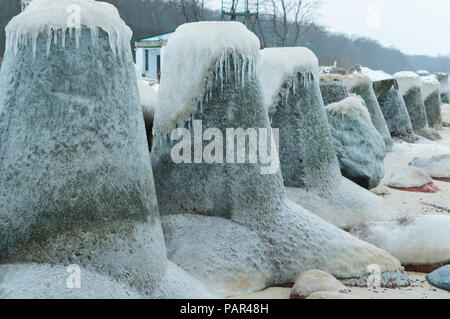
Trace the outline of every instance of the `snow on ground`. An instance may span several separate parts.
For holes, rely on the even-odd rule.
[[[450,128],[446,127],[439,131],[443,139],[438,141],[430,141],[420,137],[418,142],[413,144],[400,141],[396,141],[391,152],[388,153],[385,159],[385,180],[392,174],[394,170],[405,167],[416,157],[428,158],[432,156],[444,154],[450,154]],[[433,183],[438,187],[440,191],[436,193],[424,193],[406,192],[399,190],[389,189],[389,194],[382,196],[387,205],[398,210],[402,213],[407,214],[450,214],[448,211],[427,205],[427,203],[432,204],[449,202],[450,194],[450,183],[434,180]],[[450,122],[450,105],[445,103],[442,108],[443,121]]]
[[[411,286],[402,288],[397,288],[393,289],[389,288],[375,288],[377,289],[361,287],[347,287],[348,293],[356,298],[375,299],[450,299],[450,292],[431,286],[426,279],[426,273],[407,272],[411,282]],[[291,291],[291,288],[281,287],[270,287],[259,292],[241,295],[230,298],[231,299],[289,299]]]

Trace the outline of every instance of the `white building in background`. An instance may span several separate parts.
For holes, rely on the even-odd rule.
[[[136,64],[141,71],[141,74],[145,77],[152,79],[158,79],[158,75],[161,71],[163,61],[162,57],[163,55],[164,49],[170,36],[173,32],[173,31],[165,33],[156,35],[142,38],[135,40],[135,50]]]

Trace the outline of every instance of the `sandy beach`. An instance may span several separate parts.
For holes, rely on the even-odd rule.
[[[387,204],[406,215],[420,215],[445,214],[450,215],[450,211],[434,207],[433,205],[445,203],[450,203],[450,183],[437,181],[435,179],[434,184],[439,188],[439,192],[435,193],[420,193],[401,191],[385,187],[388,194],[380,195]],[[450,292],[431,286],[427,281],[425,273],[407,272],[411,282],[411,286],[403,288],[381,288],[373,289],[358,287],[348,287],[349,295],[344,297],[372,299],[450,299]],[[429,141],[421,138],[418,142],[412,144],[396,140],[392,151],[388,153],[385,159],[385,180],[396,168],[405,167],[415,157],[428,157],[433,155],[446,154],[450,154],[450,128],[445,126],[442,130],[438,130],[443,140],[435,141]],[[289,299],[291,288],[281,287],[271,287],[261,291],[232,297],[233,298],[276,299]],[[442,111],[443,120],[448,123],[450,122],[450,104],[443,104]]]

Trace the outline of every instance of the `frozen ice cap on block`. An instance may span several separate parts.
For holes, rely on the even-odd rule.
[[[434,75],[429,75],[431,76],[424,76],[420,78],[421,80],[421,85],[422,97],[424,101],[432,94],[440,91],[440,83]]]
[[[405,95],[411,88],[416,87],[420,87],[421,83],[421,79],[419,75],[418,76],[415,72],[407,71],[401,71],[403,72],[398,72],[393,75],[395,79],[396,79],[399,86],[399,89],[402,95]]]
[[[90,29],[93,43],[97,40],[99,29],[103,30],[108,34],[111,50],[120,54],[130,50],[129,45],[132,34],[131,30],[120,17],[117,9],[111,4],[104,2],[99,2],[92,0],[34,0],[30,4],[23,12],[12,19],[5,28],[7,40],[6,41],[6,50],[17,52],[18,45],[21,43],[27,43],[30,39],[34,53],[36,49],[36,41],[39,34],[45,34],[47,37],[47,54],[49,53],[52,40],[54,45],[59,41],[64,48],[68,30],[70,35],[75,29],[75,35],[78,43],[82,27]]]
[[[360,96],[351,96],[346,99],[342,101],[330,104],[325,108],[331,113],[337,115],[341,114],[344,115],[350,113],[355,113],[359,115],[366,120],[370,122],[371,118],[369,113],[366,107],[362,104]]]
[[[303,47],[284,47],[282,48],[270,48],[261,50],[261,55],[263,58],[262,63],[259,64],[259,73],[261,76],[261,83],[264,94],[264,103],[268,110],[269,110],[280,101],[280,96],[279,94],[281,86],[289,79],[293,82],[297,80],[295,74],[298,72],[305,74],[305,79],[309,79],[309,82],[312,81],[312,74],[318,75],[319,71],[318,59],[315,54],[307,48]],[[305,85],[307,85],[308,81],[304,81]]]
[[[214,73],[224,82],[228,80],[231,73],[239,75],[238,80],[242,85],[255,71],[256,62],[259,56],[260,42],[256,35],[249,31],[244,24],[237,22],[199,22],[197,23],[189,23],[179,26],[169,40],[163,57],[164,63],[161,75],[161,83],[159,91],[159,96],[155,112],[155,130],[168,133],[179,124],[183,124],[198,107],[205,95],[211,93],[212,77]]]
[[[361,70],[362,71],[361,73],[367,76],[374,82],[382,81],[387,80],[392,80],[393,77],[389,74],[381,70],[373,70],[367,67],[362,67]]]

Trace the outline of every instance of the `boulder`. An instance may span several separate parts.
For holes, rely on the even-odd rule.
[[[412,166],[419,168],[425,172],[433,178],[433,179],[450,182],[450,154],[443,154],[439,155],[433,156],[427,159],[423,158],[416,157],[407,165]]]
[[[373,126],[375,127],[382,137],[388,151],[392,148],[393,144],[392,138],[382,112],[374,91],[373,89],[372,82],[369,77],[360,73],[356,72],[357,73],[352,73],[346,76],[344,80],[346,82],[350,92],[360,96],[364,101],[370,115]]]
[[[440,97],[440,84],[435,76],[425,76],[421,78],[421,87],[422,97],[424,102],[428,123],[430,127],[439,129],[442,128],[441,102]]]
[[[301,273],[295,282],[291,290],[290,299],[303,299],[307,298],[311,294],[315,292],[325,291],[343,293],[347,291],[345,286],[333,276],[321,270],[317,269],[313,269]]]
[[[184,269],[219,294],[228,296],[241,294],[277,284],[293,282],[298,273],[313,268],[320,268],[340,278],[360,278],[364,283],[367,273],[366,265],[375,262],[381,263],[385,278],[392,274],[396,277],[390,281],[402,285],[408,284],[407,278],[399,267],[399,262],[388,254],[349,235],[286,198],[275,145],[276,133],[271,134],[268,115],[264,106],[260,79],[258,72],[260,40],[239,22],[202,22],[181,25],[173,34],[165,50],[165,71],[162,75],[155,115],[154,129],[155,135],[151,156],[169,259]],[[223,154],[223,158],[196,158],[199,147],[204,146],[207,151],[212,138],[193,145],[199,132],[214,133],[214,139],[221,139],[229,128],[245,130],[258,127],[262,141],[261,152],[270,150],[270,163],[260,160],[250,161],[250,148],[241,149],[235,136],[214,148],[218,155]],[[285,80],[303,87],[309,79],[297,74]],[[173,150],[185,145],[183,155],[191,153],[180,161]],[[272,68],[271,74],[277,82],[284,79]],[[242,163],[237,163],[237,150],[245,155]],[[317,59],[310,59],[317,69]],[[314,84],[318,87],[317,71]],[[289,56],[280,60],[289,62]],[[272,162],[274,170],[267,167]]]
[[[400,168],[395,170],[391,175],[385,182],[386,185],[392,188],[405,191],[419,192],[430,193],[435,193],[439,191],[437,187],[433,182],[431,177],[422,170],[415,167],[410,166],[408,167]]]
[[[450,265],[447,265],[437,269],[431,273],[426,277],[427,281],[432,285],[438,288],[450,291]]]
[[[331,104],[326,107],[328,119],[335,148],[339,162],[342,175],[365,188],[370,189],[378,186],[384,176],[384,159],[386,155],[386,148],[383,139],[373,125],[367,108],[363,105],[364,101],[358,96],[352,96],[342,101]]]
[[[430,272],[450,262],[450,216],[442,215],[427,215],[425,216],[413,216],[404,218],[391,222],[379,222],[356,226],[348,230],[351,234],[376,246],[387,251],[399,259],[406,270],[424,272]]]
[[[279,128],[279,147],[280,165],[284,183],[289,198],[330,223],[343,227],[367,221],[380,221],[391,220],[399,217],[399,213],[385,205],[382,199],[342,176],[320,91],[316,63],[312,62],[317,59],[313,53],[305,50],[287,57],[286,63],[278,57],[287,54],[284,49],[278,48],[263,50],[261,62],[261,77],[266,107],[268,111],[272,127]],[[295,82],[291,80],[294,76],[300,79]],[[273,70],[278,70],[276,79]],[[285,66],[289,63],[290,67]]]

